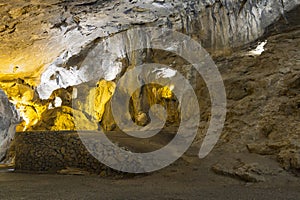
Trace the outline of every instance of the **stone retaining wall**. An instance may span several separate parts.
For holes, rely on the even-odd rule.
[[[82,143],[77,133],[65,131],[66,132],[48,132],[18,132],[16,133],[14,142],[11,148],[11,152],[15,155],[15,170],[18,171],[50,172],[54,173],[60,170],[68,168],[79,168],[86,171],[94,173],[100,173],[107,170],[108,168],[102,164],[90,154]]]

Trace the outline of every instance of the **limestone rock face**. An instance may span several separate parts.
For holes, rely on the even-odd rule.
[[[94,86],[96,87],[87,87],[87,85],[82,85],[75,88],[76,91],[80,90],[85,92],[80,92],[81,96],[77,96],[75,97],[79,100],[74,101],[74,102],[72,106],[76,109],[80,110],[84,110],[86,113],[94,119],[100,122],[103,118],[103,115],[105,111],[105,106],[107,103],[111,98],[114,93],[114,92],[116,85],[114,82],[110,81],[101,80]],[[79,93],[78,91],[77,94]]]
[[[95,1],[91,5],[66,2],[57,5],[64,7],[67,10],[60,13],[63,17],[56,20],[54,25],[48,22],[48,26],[53,26],[55,31],[55,36],[48,38],[52,41],[55,40],[56,42],[53,48],[59,49],[57,57],[45,66],[38,89],[41,98],[48,98],[53,90],[63,87],[65,88],[89,80],[89,76],[83,76],[84,72],[88,70],[80,68],[80,63],[93,46],[99,43],[99,38],[103,38],[139,26],[149,26],[170,28],[177,31],[185,33],[202,44],[206,49],[215,54],[225,54],[236,48],[255,40],[264,34],[268,26],[286,12],[299,5],[299,0],[269,1],[246,1],[230,0],[214,1],[216,0],[206,1],[202,0],[194,1],[179,0],[173,1],[165,1],[161,3],[146,0],[129,2],[124,0],[118,2],[110,1],[105,2],[99,1]],[[125,68],[118,62],[113,62],[106,59],[101,64],[101,72],[99,77],[109,81],[114,79]],[[138,42],[147,43],[147,38],[138,38],[128,36],[128,44],[123,41],[112,44],[108,42],[104,49],[113,49],[118,55],[133,47]],[[128,56],[129,60],[129,65],[135,66],[139,64],[142,59],[148,57],[141,51]],[[59,79],[50,79],[55,76]],[[101,53],[102,57],[106,57],[106,55]],[[52,6],[53,10],[57,6]],[[100,61],[100,58],[95,60]]]
[[[275,158],[284,169],[299,172],[300,126],[299,127],[300,111],[300,94],[299,69],[300,71],[299,58],[300,34],[299,25],[294,27],[290,30],[279,33],[266,38],[268,42],[265,47],[265,51],[260,56],[245,56],[246,52],[241,51],[233,56],[226,58],[226,64],[223,61],[217,62],[223,76],[228,96],[227,118],[223,132],[222,139],[224,145],[223,150],[228,151],[249,152],[253,154],[257,154],[264,157]],[[294,11],[299,12],[299,9]]]
[[[266,1],[257,0],[253,1],[227,0],[199,0],[195,1],[179,0],[167,0],[160,2],[150,0],[133,1],[129,0],[111,1],[105,1],[101,0],[93,1],[86,0],[76,1],[51,0],[46,2],[41,0],[14,0],[8,3],[4,1],[0,2],[1,11],[0,32],[1,41],[0,46],[1,61],[0,73],[9,74],[12,79],[17,73],[18,77],[35,76],[37,85],[41,73],[46,69],[53,71],[59,71],[63,76],[71,73],[70,67],[75,67],[76,62],[80,61],[85,54],[99,39],[128,29],[136,26],[145,25],[167,27],[187,34],[202,43],[204,47],[216,52],[224,52],[252,41],[261,36],[269,25],[285,12],[300,4],[298,0]],[[73,69],[74,80],[60,81],[60,86],[65,87],[84,81],[83,77]],[[57,87],[52,86],[50,90],[54,91]],[[44,72],[46,77],[49,72]]]
[[[93,121],[87,118],[82,112],[78,111],[66,106],[62,106],[62,107],[53,108],[48,110],[43,113],[40,121],[34,126],[29,128],[28,130],[30,131],[35,130],[35,131],[39,130],[43,131],[47,130],[52,131],[56,131],[77,130],[97,130],[98,128],[97,123],[93,123]],[[74,115],[76,115],[77,122],[80,122],[75,124],[74,120]]]
[[[169,54],[157,53],[146,50],[130,52],[137,43],[148,44],[149,38],[138,32],[138,38],[128,34],[125,39],[114,42],[108,42],[93,57],[89,63],[83,63],[85,58],[103,38],[140,26],[149,26],[169,28],[186,34],[199,42],[213,54],[225,54],[233,49],[255,40],[266,32],[270,24],[280,17],[286,18],[284,13],[299,5],[299,0],[268,1],[210,0],[211,1],[201,0],[196,1],[178,0],[154,1],[150,0],[132,1],[126,0],[116,1],[88,0],[74,1],[51,0],[46,2],[39,0],[31,1],[17,0],[10,4],[1,3],[1,12],[0,35],[1,39],[0,48],[1,55],[0,80],[12,80],[12,84],[8,86],[1,85],[17,103],[17,107],[25,111],[21,113],[26,122],[19,129],[26,130],[42,121],[41,117],[48,107],[71,106],[69,93],[53,94],[53,92],[82,84],[87,82],[94,78],[95,74],[91,67],[86,67],[82,64],[92,65],[96,62],[99,66],[97,74],[99,80],[116,82],[120,76],[130,68],[146,62],[162,62]],[[132,101],[132,108],[134,120],[141,125],[145,125],[148,121],[144,99],[141,93],[147,93],[148,103],[157,103],[152,92],[145,88],[137,92]],[[87,111],[89,115],[104,123],[103,125],[109,127],[115,126],[108,111],[103,111],[110,99],[98,97],[97,111]],[[235,80],[231,82],[235,87],[227,94],[235,100],[242,99],[253,92],[252,84]],[[168,119],[172,122],[177,122],[176,113],[177,102],[169,99],[159,102],[169,106],[172,116]],[[186,68],[185,64],[176,60],[176,69],[184,71],[186,75],[193,75]],[[38,86],[34,89],[25,84],[14,84],[16,77],[24,78],[32,86]],[[113,49],[118,56],[118,60],[110,60],[110,55],[104,50]],[[77,110],[90,110],[91,103],[83,105]],[[242,87],[251,87],[246,91],[237,91]],[[103,92],[95,90],[95,94],[101,96]],[[205,118],[210,115],[206,111]],[[128,55],[123,55],[128,50]],[[189,81],[194,81],[192,76]],[[130,86],[131,82],[125,82]],[[42,98],[44,102],[37,100]],[[26,116],[30,116],[29,120]]]
[[[172,29],[186,34],[197,41],[216,58],[216,63],[223,77],[227,93],[228,105],[227,118],[220,142],[224,151],[254,153],[275,158],[284,169],[300,170],[299,151],[300,147],[299,110],[300,103],[299,50],[300,39],[299,24],[299,0],[270,1],[266,0],[199,0],[195,1],[181,0],[169,0],[159,1],[145,0],[137,1],[127,0],[113,1],[91,0],[70,1],[54,0],[47,1],[39,0],[12,0],[10,4],[0,1],[0,64],[0,86],[16,104],[17,108],[24,111],[25,121],[19,130],[47,130],[51,131],[80,129],[97,131],[99,122],[105,130],[112,130],[116,128],[110,108],[111,98],[121,77],[130,69],[147,62],[166,64],[185,75],[195,88],[201,110],[201,124],[200,132],[204,134],[211,112],[208,91],[203,82],[190,67],[188,63],[166,52],[156,51],[150,48],[144,50],[132,51],[137,44],[148,45],[149,37],[138,31],[135,36],[128,34],[116,41],[108,40],[103,46],[97,46],[102,40],[136,27],[162,27]],[[141,127],[149,122],[147,110],[151,104],[159,104],[167,107],[169,123],[178,123],[178,103],[169,88],[162,88],[154,86],[146,86],[137,90],[132,96],[130,107],[131,114],[128,119],[132,118]],[[0,161],[4,155],[13,133],[13,126],[18,120],[18,116],[5,97],[1,105],[1,138]],[[231,166],[222,169],[222,164],[215,168],[218,173],[226,174],[250,181],[261,181],[256,164],[244,162],[242,167]],[[265,51],[261,54],[253,54],[254,41],[262,36],[266,41]],[[135,82],[125,80],[123,85],[133,89]],[[107,49],[113,49],[118,59],[112,60]],[[291,28],[286,33],[278,31],[284,26]],[[74,114],[79,120],[80,124],[74,124]],[[199,134],[196,143],[203,139],[203,134]],[[294,14],[286,15],[295,7]],[[280,18],[280,24],[273,25]],[[84,59],[90,55],[89,61]],[[91,67],[96,63],[98,67]],[[237,47],[240,52],[234,51]]]
[[[0,161],[4,159],[7,151],[9,147],[10,143],[14,136],[15,132],[16,125],[20,122],[20,117],[17,111],[13,105],[13,104],[9,102],[7,97],[5,93],[1,90],[0,91]]]

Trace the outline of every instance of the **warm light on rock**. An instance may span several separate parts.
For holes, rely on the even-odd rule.
[[[158,90],[159,97],[160,96],[163,98],[167,99],[171,99],[173,95],[172,90],[174,86],[169,86],[171,87],[165,86],[159,89]]]
[[[101,121],[104,113],[105,111],[105,107],[106,103],[110,100],[114,93],[116,85],[115,82],[102,80],[97,83],[97,87],[91,89],[87,98],[88,98],[88,103],[85,105],[84,105],[89,112],[90,115],[94,117],[97,121]]]
[[[167,194],[170,199],[200,199],[196,191],[209,191],[209,198],[214,194],[209,185],[222,184],[221,191],[215,191],[223,198],[235,194],[236,187],[231,187],[227,182],[242,188],[243,184],[214,176],[207,183],[209,187],[195,188],[200,185],[196,180],[206,180],[212,172],[248,182],[272,181],[278,179],[282,183],[298,182],[295,189],[299,188],[299,180],[293,175],[300,176],[300,100],[299,51],[300,37],[299,22],[300,0],[263,1],[237,0],[136,0],[116,1],[94,0],[17,0],[5,1],[0,2],[0,173],[1,163],[15,161],[15,170],[46,171],[80,174],[81,169],[103,176],[109,171],[136,173],[153,172],[155,165],[170,168],[146,177],[152,191]],[[2,182],[0,196],[6,193],[21,195],[20,188],[10,187],[14,184],[8,177],[10,183]],[[165,188],[167,192],[161,191],[159,176],[163,183],[169,179],[180,184]],[[250,196],[253,189],[261,195],[265,188],[248,187]],[[267,195],[275,191],[286,191],[280,187],[276,189],[268,188]],[[112,187],[102,184],[98,194]],[[31,184],[25,195],[40,194],[31,190]],[[180,189],[191,193],[184,197],[180,196]],[[88,154],[94,151],[101,155],[100,159]],[[105,145],[97,146],[98,136],[108,136],[99,138]],[[129,182],[148,183],[134,178]],[[174,164],[166,162],[167,158],[174,158]],[[19,184],[20,174],[10,174],[17,179]],[[114,199],[114,193],[108,193],[108,199]],[[83,135],[88,137],[88,143],[84,144]],[[231,188],[229,195],[222,192]],[[97,188],[99,184],[86,183]],[[184,188],[182,183],[192,183]],[[69,167],[80,168],[77,172]],[[119,162],[118,166],[108,164]],[[184,141],[190,142],[181,147]],[[122,183],[122,189],[128,187]],[[50,190],[57,191],[51,185]],[[80,181],[86,178],[73,179]]]

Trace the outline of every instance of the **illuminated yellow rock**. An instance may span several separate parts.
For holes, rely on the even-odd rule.
[[[21,79],[17,79],[17,80],[10,82],[5,83],[1,82],[0,81],[0,86],[5,92],[9,98],[10,99],[13,101],[15,101],[21,103],[28,103],[32,101],[34,97],[34,91],[32,87],[33,86],[31,86],[22,80]]]
[[[34,106],[24,105],[17,104],[17,109],[19,110],[20,114],[23,119],[25,123],[19,124],[21,125],[17,127],[18,132],[19,131],[26,131],[29,127],[33,126],[39,121],[40,117],[36,110]]]
[[[172,90],[174,86],[169,86],[171,87],[165,86],[160,88],[159,88],[157,92],[159,94],[157,95],[156,93],[156,96],[158,96],[162,98],[169,99],[171,99],[173,95]]]
[[[44,106],[37,104],[34,103],[35,93],[33,87],[23,80],[21,79],[15,79],[17,80],[6,82],[0,82],[0,87],[4,89],[5,92],[9,98],[12,103],[14,103],[19,112],[23,120],[17,127],[16,130],[19,131],[23,131],[27,130],[27,128],[34,125],[39,121],[41,113],[46,109],[44,108],[42,109]]]
[[[110,81],[100,80],[95,88],[86,88],[88,93],[85,101],[75,110],[71,108],[72,104],[71,88],[65,89],[60,89],[54,92],[50,99],[45,101],[41,101],[36,94],[33,86],[20,79],[8,82],[0,82],[0,87],[4,89],[9,98],[16,106],[24,120],[17,127],[17,131],[48,130],[54,131],[65,130],[98,130],[98,123],[102,120],[105,110],[105,106],[112,96],[116,86],[114,82]],[[57,99],[63,100],[60,105],[55,104]],[[90,119],[88,119],[80,109],[87,113]],[[77,123],[74,122],[74,115],[76,115]]]
[[[98,130],[98,123],[106,130],[112,130],[116,128],[115,122],[111,112],[109,103],[116,89],[116,83],[112,81],[101,80],[97,83],[96,87],[92,87],[87,84],[83,84],[79,90],[86,91],[77,103],[72,100],[74,88],[70,87],[65,89],[61,88],[53,92],[51,96],[48,100],[41,101],[35,91],[34,87],[27,82],[21,79],[14,80],[3,82],[0,81],[0,87],[4,89],[7,95],[19,111],[23,121],[16,127],[17,131],[48,130],[48,131],[71,130]],[[150,85],[145,87],[145,91],[140,90],[136,91],[132,97],[133,101],[131,106],[133,111],[132,116],[136,123],[143,126],[149,122],[147,114],[147,108],[152,105],[159,104],[167,108],[168,120],[174,122],[178,116],[176,102],[170,101],[173,97],[172,90],[174,86],[166,86],[162,87],[158,85]],[[57,100],[61,100],[58,105]],[[76,125],[74,121],[76,116]]]
[[[88,94],[87,99],[84,105],[81,105],[81,108],[96,120],[101,121],[103,117],[103,115],[105,111],[105,107],[106,103],[110,100],[114,93],[116,86],[116,84],[111,81],[101,80],[97,83],[97,87],[90,89],[89,93]]]
[[[86,117],[82,112],[78,111],[66,106],[62,106],[62,107],[55,108],[47,110],[42,114],[41,119],[36,125],[28,129],[31,130],[38,130],[43,131],[47,130],[54,131],[77,130],[97,130],[98,128],[97,122],[91,120]],[[74,119],[74,115],[76,118],[76,124],[74,120]]]
[[[161,87],[163,86],[156,85],[152,84],[154,85],[149,85],[145,87],[145,92],[143,93],[147,96],[145,97],[148,105],[151,106],[155,104],[158,104],[164,107],[165,107],[167,114],[167,119],[166,123],[169,124],[175,124],[179,122],[179,119],[178,102],[174,96],[172,91],[175,87],[172,85]],[[162,116],[158,116],[159,118],[163,120],[165,118]]]

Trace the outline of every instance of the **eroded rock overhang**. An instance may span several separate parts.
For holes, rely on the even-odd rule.
[[[136,26],[158,26],[170,28],[187,34],[198,40],[205,48],[215,53],[224,53],[235,47],[248,43],[260,37],[268,26],[287,11],[299,4],[299,0],[284,0],[280,1],[256,0],[247,1],[231,0],[207,0],[191,1],[179,0],[171,1],[167,0],[161,1],[150,0],[132,1],[123,0],[117,1],[84,0],[72,2],[58,0],[44,1],[31,1],[17,0],[13,2],[0,4],[1,8],[2,21],[0,28],[1,42],[0,46],[1,77],[12,78],[18,77],[22,78],[27,77],[35,78],[34,83],[39,84],[41,75],[57,69],[67,74],[72,73],[61,68],[69,69],[76,66],[76,59],[82,55],[100,39]],[[77,84],[85,79],[76,73],[74,80],[69,80],[64,86]],[[41,98],[48,98],[52,91],[48,91],[46,95],[42,93]],[[42,84],[47,80],[42,79]],[[107,66],[107,70],[113,70]]]
[[[241,46],[255,40],[264,34],[266,28],[280,17],[285,18],[284,13],[299,5],[299,0],[267,1],[240,1],[236,0],[204,1],[167,0],[163,1],[148,0],[134,1],[107,1],[85,0],[73,2],[56,0],[46,1],[29,1],[17,0],[14,4],[2,3],[2,24],[0,28],[1,41],[0,74],[1,86],[16,105],[26,123],[21,130],[26,130],[31,126],[37,125],[44,129],[43,121],[55,121],[50,130],[74,129],[74,124],[69,119],[73,112],[71,102],[74,88],[67,88],[71,86],[76,86],[89,81],[93,74],[87,72],[89,68],[80,65],[90,51],[104,39],[121,32],[137,27],[160,27],[172,29],[188,35],[197,41],[212,54],[218,55],[226,54],[234,48]],[[96,88],[88,88],[87,97],[93,96],[93,92],[98,94],[104,98],[98,100],[100,111],[87,107],[89,102],[84,103],[78,110],[85,109],[92,110],[89,114],[102,121],[106,105],[113,93],[115,85],[114,81],[119,74],[127,68],[142,63],[147,54],[146,50],[125,55],[126,50],[131,49],[135,43],[147,43],[147,37],[142,34],[137,38],[129,38],[115,42],[107,42],[102,51],[99,52],[101,64],[98,78],[103,80],[98,83]],[[104,49],[113,49],[120,59],[111,61],[105,53]],[[142,101],[137,98],[136,118],[145,121],[139,107]],[[82,114],[83,123],[89,128],[98,129],[89,123],[86,117]],[[161,88],[157,93],[164,98],[163,93],[170,93],[168,88]],[[110,123],[111,116],[108,116],[104,126],[114,127]],[[127,63],[122,62],[126,57]],[[69,122],[64,124],[60,122]]]

